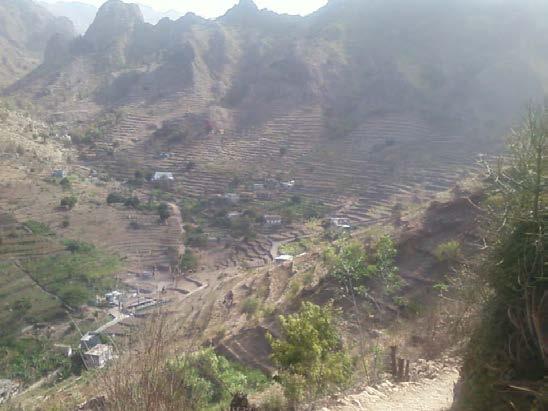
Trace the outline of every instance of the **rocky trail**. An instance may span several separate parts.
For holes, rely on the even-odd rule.
[[[451,408],[453,401],[453,391],[459,377],[458,367],[454,363],[435,364],[435,371],[431,368],[416,381],[411,382],[395,383],[386,381],[374,387],[363,387],[362,391],[351,395],[340,394],[333,397],[331,403],[319,408],[322,411],[349,411],[353,410],[376,411],[446,411]]]

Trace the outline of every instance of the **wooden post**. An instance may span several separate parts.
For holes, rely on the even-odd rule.
[[[397,376],[397,364],[396,360],[397,352],[397,346],[393,345],[395,346],[390,346],[391,369],[391,372],[394,378],[398,377]]]
[[[405,360],[402,358],[398,358],[397,375],[397,380],[399,381],[403,381],[404,371],[404,364]]]
[[[406,381],[410,381],[410,361],[408,360],[405,361],[405,365],[404,380]]]

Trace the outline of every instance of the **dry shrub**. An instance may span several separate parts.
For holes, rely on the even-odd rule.
[[[200,406],[200,399],[195,397],[196,393],[189,389],[192,385],[191,376],[184,371],[184,366],[174,367],[169,361],[175,354],[173,342],[177,341],[181,331],[173,326],[165,315],[158,314],[151,318],[135,338],[112,365],[100,373],[99,380],[99,392],[107,398],[106,409],[123,411],[128,410],[141,411],[197,410]]]

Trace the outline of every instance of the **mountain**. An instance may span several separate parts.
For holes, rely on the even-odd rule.
[[[47,10],[30,0],[1,0],[0,5],[0,88],[9,84],[26,74],[39,65],[42,60],[50,39],[55,36],[67,39],[74,37],[74,29],[71,22],[65,18],[58,18],[51,15]]]
[[[278,14],[258,8],[251,0],[243,0],[214,22],[189,14],[175,21],[164,19],[153,25],[146,23],[138,6],[110,0],[102,6],[87,34],[67,44],[59,44],[44,64],[6,91],[10,95],[33,100],[46,113],[55,113],[54,119],[68,122],[94,119],[106,110],[117,109],[129,115],[124,132],[108,134],[102,144],[105,152],[93,153],[99,164],[122,177],[132,169],[160,167],[153,151],[181,151],[181,161],[203,164],[202,174],[195,182],[185,179],[185,189],[199,183],[193,194],[212,190],[205,182],[222,191],[227,177],[235,174],[255,178],[269,173],[301,180],[304,194],[330,202],[342,191],[367,204],[429,180],[428,190],[447,189],[479,153],[496,153],[503,141],[498,137],[517,121],[528,102],[541,102],[548,89],[548,27],[541,18],[548,10],[543,2],[478,2],[471,0],[451,0],[442,4],[436,0],[333,0],[314,14],[304,17]],[[169,123],[194,131],[204,121],[227,136],[218,141],[183,139],[177,144],[155,140],[151,129]],[[181,162],[173,163],[175,172]],[[258,172],[255,164],[264,165]]]
[[[41,2],[40,4],[55,16],[69,18],[73,23],[78,34],[84,34],[93,21],[96,15],[98,9],[95,6],[79,2],[74,2],[60,1],[55,3]]]
[[[60,17],[67,17],[72,21],[78,34],[84,34],[94,20],[98,10],[95,6],[80,2],[60,1],[55,3],[41,2],[40,4],[54,15]],[[161,19],[166,18],[173,20],[180,18],[181,14],[173,10],[165,12],[160,12],[148,6],[139,4],[139,6],[145,22],[156,25]]]
[[[139,4],[139,6],[143,15],[144,21],[151,24],[157,24],[161,19],[166,18],[173,20],[176,20],[182,16],[181,14],[174,10],[170,10],[165,12],[160,12],[150,7],[145,5]]]

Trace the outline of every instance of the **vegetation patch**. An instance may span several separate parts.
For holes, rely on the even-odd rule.
[[[260,371],[249,369],[232,362],[217,354],[209,348],[182,356],[170,364],[171,370],[188,382],[187,388],[190,398],[194,398],[197,409],[225,409],[229,404],[234,394],[238,392],[252,393],[268,385],[269,381]]]
[[[24,226],[32,232],[32,234],[36,235],[47,236],[52,236],[55,234],[54,233],[47,224],[42,223],[34,220],[30,220],[26,222],[25,221]]]
[[[48,257],[25,263],[23,268],[39,285],[49,292],[55,294],[70,306],[77,307],[91,301],[96,294],[109,290],[114,284],[113,273],[120,269],[121,265],[119,258],[107,254],[86,243],[73,241],[67,241],[66,246],[69,252],[61,255]]]
[[[303,401],[310,400],[344,386],[348,383],[352,374],[352,362],[343,344],[335,324],[338,313],[331,305],[321,307],[306,301],[298,313],[279,317],[283,335],[278,339],[269,334],[267,337],[273,349],[272,359],[279,368],[279,377],[286,396],[294,405]]]
[[[23,381],[25,383],[29,383],[47,375],[53,371],[65,367],[70,368],[70,360],[55,352],[49,341],[44,339],[30,338],[22,338],[18,339],[0,339],[0,377],[5,378]]]
[[[441,262],[455,262],[458,260],[460,253],[460,243],[457,241],[448,241],[437,246],[434,253],[437,259]]]
[[[303,253],[307,251],[311,245],[309,239],[299,239],[299,240],[288,243],[281,245],[279,250],[281,254],[286,254],[295,256]]]
[[[289,199],[285,201],[271,204],[267,207],[270,212],[278,213],[283,217],[285,221],[290,222],[301,219],[308,220],[323,217],[327,211],[326,206],[321,203],[304,198],[298,195],[294,195]]]

